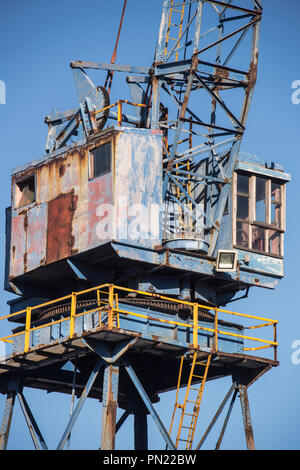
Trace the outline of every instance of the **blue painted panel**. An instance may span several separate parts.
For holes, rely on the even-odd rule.
[[[266,167],[266,166],[256,164],[247,162],[243,162],[239,161],[236,165],[236,170],[242,170],[260,174],[273,178],[279,179],[287,182],[291,180],[291,175],[282,171],[278,170],[274,170]]]
[[[260,272],[264,274],[269,274],[274,276],[283,277],[283,259],[278,258],[266,255],[255,253],[250,252],[242,250],[238,250],[238,257],[241,267],[250,271]],[[250,259],[249,263],[244,263],[245,255]]]
[[[162,242],[160,213],[162,201],[162,169],[161,165],[162,137],[161,131],[133,130],[122,127],[116,142],[115,175],[114,187],[115,192],[114,199],[116,218],[116,232],[115,239],[124,242],[152,248]]]
[[[180,295],[180,284],[179,279],[160,276],[147,276],[147,279],[140,279],[137,289],[141,291],[150,292],[154,292],[165,295]]]
[[[124,245],[117,243],[112,243],[113,248],[115,249],[119,257],[126,259],[131,259],[156,265],[165,265],[182,271],[183,272],[192,272],[220,278],[226,280],[226,282],[237,280],[252,285],[257,285],[272,289],[277,285],[278,280],[273,275],[271,276],[257,272],[247,272],[240,268],[240,271],[233,274],[229,273],[224,274],[215,272],[215,261],[211,261],[207,259],[193,256],[189,254],[184,254],[164,251],[158,252],[157,251],[131,245]]]

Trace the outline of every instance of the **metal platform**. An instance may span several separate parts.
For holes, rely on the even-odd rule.
[[[145,422],[145,416],[150,412],[167,444],[172,449],[176,448],[152,405],[159,400],[159,394],[181,387],[198,387],[208,358],[210,363],[205,380],[213,380],[230,375],[236,387],[244,387],[242,393],[259,377],[278,363],[276,356],[276,321],[256,316],[247,315],[176,299],[108,284],[70,294],[66,297],[25,309],[2,318],[2,320],[17,320],[24,324],[2,339],[11,349],[7,357],[0,362],[0,392],[7,395],[5,416],[11,416],[14,401],[11,397],[18,396],[26,419],[33,423],[28,405],[22,392],[25,387],[80,396],[79,409],[72,415],[58,448],[63,448],[84,402],[87,396],[102,401],[103,411],[103,431],[102,447],[108,449],[113,448],[116,429],[116,408],[123,408],[126,415],[134,414],[138,423]],[[246,329],[272,329],[273,339],[244,335]],[[0,440],[2,448],[6,446],[10,420],[3,419]],[[243,325],[221,319],[221,315],[241,316]],[[272,358],[255,356],[253,352],[262,349],[275,352]],[[191,363],[198,360],[198,375],[191,376]],[[54,314],[36,322],[37,311]],[[73,372],[64,367],[69,360],[76,371],[76,381]],[[94,296],[94,303],[79,300],[88,296]],[[146,444],[145,438],[137,447],[143,449]],[[248,321],[257,323],[251,326],[244,326]],[[259,343],[255,348],[247,345],[254,342]],[[177,377],[180,369],[180,385]],[[139,432],[135,431],[137,442]]]
[[[42,344],[30,349],[28,353],[16,353],[0,363],[1,385],[1,392],[6,393],[7,382],[10,378],[10,372],[20,372],[24,377],[23,386],[64,393],[72,393],[72,372],[60,369],[68,360],[77,361],[78,369],[82,368],[85,372],[82,376],[78,373],[78,383],[76,383],[76,394],[79,395],[85,385],[86,371],[91,370],[97,356],[90,349],[84,339],[91,339],[108,346],[121,345],[128,341],[134,341],[128,353],[136,367],[137,372],[141,364],[144,385],[147,389],[151,388],[159,393],[175,389],[178,373],[178,364],[181,356],[185,354],[187,371],[189,367],[189,356],[194,350],[193,345],[184,346],[170,342],[162,341],[157,337],[145,337],[142,333],[132,332],[116,328],[110,329],[106,326],[101,326],[89,332],[84,332],[80,337],[59,339],[52,341],[49,345]],[[208,379],[209,380],[231,375],[234,369],[249,376],[249,381],[264,369],[280,365],[278,361],[241,353],[229,353],[217,351],[214,356]],[[100,399],[102,394],[101,386],[96,385],[91,390],[90,397]],[[198,348],[198,357],[202,359],[209,355],[210,350]],[[149,365],[145,367],[152,370],[150,382],[144,372],[145,363]],[[186,371],[186,379],[182,382],[186,384],[188,375]]]

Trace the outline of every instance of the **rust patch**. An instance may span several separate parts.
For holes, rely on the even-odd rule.
[[[215,75],[220,78],[228,78],[229,76],[229,71],[223,68],[219,67],[215,67]]]
[[[248,80],[249,81],[249,85],[251,88],[255,85],[257,78],[258,65],[257,62],[257,53],[255,59],[251,64],[250,64]]]
[[[23,257],[24,259],[24,272],[28,271],[27,270],[27,264],[28,258],[27,253],[26,251]]]
[[[24,231],[26,232],[28,228],[28,219],[27,212],[25,212],[24,219]]]
[[[85,159],[85,158],[87,154],[87,150],[84,146],[83,148],[79,148],[77,149],[79,156],[80,159]]]
[[[72,242],[73,244],[75,239],[72,239],[72,223],[77,200],[74,196],[73,191],[59,196],[48,203],[48,217],[47,240],[47,251],[46,260],[47,264],[54,262],[67,257],[71,255]]]
[[[168,249],[167,248],[166,253],[165,263],[168,267],[170,265],[170,261],[169,259],[170,253]]]
[[[59,168],[59,176],[62,177],[65,173],[66,169],[64,165],[61,165]]]

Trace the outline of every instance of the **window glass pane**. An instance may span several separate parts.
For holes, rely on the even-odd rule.
[[[238,246],[245,247],[249,247],[249,224],[242,222],[237,222],[236,233],[236,243]]]
[[[274,230],[269,230],[268,245],[268,251],[273,254],[280,255],[280,233]]]
[[[271,203],[271,224],[274,225],[275,225],[280,228],[281,224],[281,205],[276,205],[278,204]]]
[[[249,176],[241,175],[243,174],[238,174],[237,177],[237,189],[238,193],[250,194],[249,193]]]
[[[256,177],[256,215],[255,220],[266,223],[266,200],[265,202],[266,196],[266,181],[265,179],[260,177]]]
[[[111,171],[111,144],[110,142],[108,143],[100,146],[92,151],[91,152],[93,160],[92,169],[93,167],[93,172],[92,177],[96,177],[109,172]]]
[[[237,217],[238,219],[247,220],[249,215],[249,198],[244,196],[237,196]]]
[[[253,226],[252,231],[252,249],[254,249],[260,251],[265,251],[265,229],[261,227],[255,226]]]
[[[271,182],[271,199],[272,201],[281,202],[281,185],[277,183],[273,182]]]

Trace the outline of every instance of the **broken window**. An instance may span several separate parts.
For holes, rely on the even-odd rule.
[[[272,182],[271,183],[271,225],[274,225],[279,228],[281,227],[282,210],[282,206],[281,187],[278,183]]]
[[[20,208],[35,202],[36,196],[35,179],[35,175],[31,175],[31,176],[24,179],[16,182],[15,187],[15,208]]]
[[[255,177],[256,185],[256,195],[255,220],[259,221],[260,222],[266,223],[266,186],[267,180],[264,178],[260,177],[256,176],[258,177]]]
[[[243,173],[236,174],[236,209],[235,226],[236,226],[234,243],[236,246],[254,250],[259,252],[282,256],[283,237],[284,227],[284,206],[283,202],[284,198],[284,184],[271,178]]]
[[[244,247],[249,247],[249,221],[250,223],[249,215],[250,197],[250,193],[249,186],[250,180],[249,175],[239,174],[237,178],[237,200],[236,231],[237,245]]]
[[[111,141],[96,148],[90,152],[90,178],[95,178],[110,172],[111,170],[112,153],[111,150]]]

